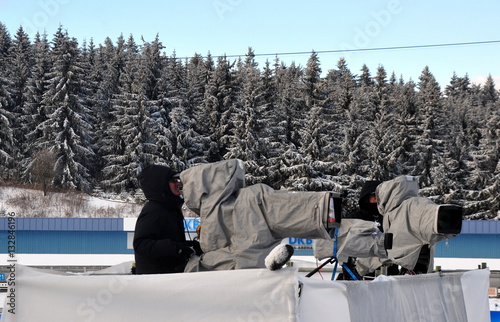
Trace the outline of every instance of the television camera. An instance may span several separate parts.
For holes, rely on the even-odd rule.
[[[439,205],[427,198],[419,196],[417,178],[408,176],[401,176],[391,180],[383,182],[376,187],[377,206],[380,213],[383,217],[383,232],[377,223],[359,219],[349,219],[345,218],[337,219],[337,227],[330,230],[330,239],[315,241],[314,256],[320,260],[329,259],[319,267],[307,275],[311,276],[326,264],[338,262],[344,263],[350,258],[357,258],[361,261],[368,271],[373,271],[379,267],[394,264],[399,265],[406,270],[413,271],[423,254],[432,257],[426,250],[433,247],[439,241],[455,237],[461,232],[462,220],[462,207],[450,204]],[[432,270],[432,258],[427,258],[425,273]]]

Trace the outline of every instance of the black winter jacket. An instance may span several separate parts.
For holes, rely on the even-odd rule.
[[[185,242],[183,215],[181,209],[183,201],[180,197],[173,195],[170,190],[168,182],[176,173],[168,167],[156,165],[145,167],[138,178],[142,189],[148,201],[143,207],[136,223],[133,245],[135,254],[136,270],[136,274],[154,274],[184,272],[183,271],[187,261],[179,255],[179,249]]]

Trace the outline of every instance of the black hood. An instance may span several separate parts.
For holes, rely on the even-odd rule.
[[[365,181],[362,187],[360,192],[359,203],[360,208],[368,211],[377,213],[378,215],[378,212],[376,204],[370,204],[368,201],[370,195],[375,193],[376,189],[376,187],[382,182],[380,181],[372,180],[374,181]]]
[[[166,166],[158,165],[149,165],[139,174],[138,179],[140,186],[144,193],[145,197],[149,200],[162,202],[173,206],[177,206],[183,203],[183,201],[181,197],[173,195],[169,187],[168,183],[173,176],[177,174],[174,170]]]

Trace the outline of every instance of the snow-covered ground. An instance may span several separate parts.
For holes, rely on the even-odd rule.
[[[490,258],[438,258],[440,257],[434,259],[434,266],[441,266],[441,269],[445,271],[448,270],[472,270],[482,266],[482,263],[486,263],[486,266],[491,270],[495,270],[500,271],[500,259]]]
[[[72,192],[63,193],[49,192],[47,196],[43,196],[43,192],[40,190],[19,188],[8,186],[0,186],[0,213],[15,212],[17,217],[53,217],[76,218],[114,218],[137,217],[142,206],[141,204],[133,202],[132,197],[127,195],[115,196],[116,200],[106,199],[82,193]]]

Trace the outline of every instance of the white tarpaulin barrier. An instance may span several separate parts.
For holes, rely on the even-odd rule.
[[[15,272],[15,282],[7,294],[3,309],[2,321],[121,321],[306,321],[310,322],[330,320],[351,322],[384,321],[453,321],[484,322],[489,321],[489,307],[487,294],[489,269],[442,275],[434,274],[415,276],[383,277],[371,282],[338,282],[301,277],[293,267],[271,272],[265,269],[256,269],[156,275],[137,275],[117,274],[111,270],[102,271],[95,275],[62,274],[17,265]]]
[[[15,314],[9,314],[9,301],[7,297],[1,321],[68,321],[101,321],[105,322],[146,321],[295,321],[297,317],[296,301],[298,288],[297,278],[294,270],[271,271],[264,269],[152,275],[98,275],[88,276],[60,275],[19,265],[16,270],[15,295]]]

